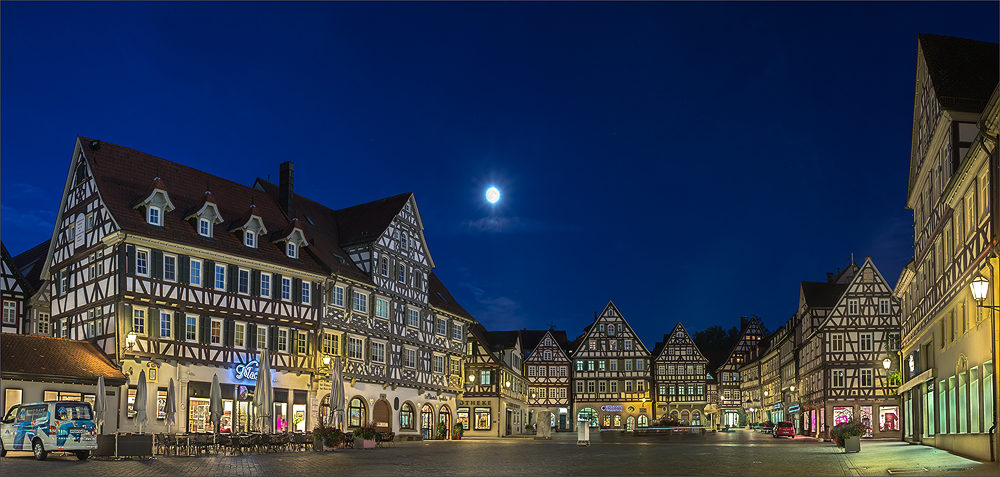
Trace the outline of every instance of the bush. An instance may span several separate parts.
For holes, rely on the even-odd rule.
[[[439,439],[443,439],[447,437],[448,431],[448,429],[444,422],[439,422],[436,427],[437,436]]]
[[[313,437],[322,441],[325,446],[330,447],[335,447],[343,441],[344,434],[341,430],[335,427],[327,427],[321,425],[313,429],[312,433]]]
[[[374,423],[370,423],[365,426],[359,428],[353,431],[354,436],[361,439],[366,440],[371,440],[375,438],[376,432]]]
[[[673,417],[668,415],[669,416],[664,416],[660,419],[659,424],[660,427],[676,427],[681,426],[681,422],[677,419]]]
[[[852,420],[834,426],[831,430],[831,436],[838,447],[844,447],[844,442],[846,438],[853,436],[859,436],[864,435],[868,428],[860,422],[856,422]]]

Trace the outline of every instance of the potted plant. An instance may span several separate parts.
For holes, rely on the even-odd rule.
[[[831,430],[831,437],[839,448],[844,448],[844,452],[860,452],[860,436],[866,432],[867,428],[864,424],[851,420],[835,425]]]
[[[353,431],[355,437],[363,440],[363,448],[367,449],[375,447],[375,437],[377,432],[374,423],[370,423],[365,426],[359,428]]]
[[[448,430],[446,424],[443,422],[439,422],[436,427],[436,435],[438,440],[446,439]]]
[[[455,424],[453,427],[453,439],[456,440],[460,440],[464,433],[464,429],[462,425],[463,424]]]
[[[320,425],[315,428],[312,432],[314,439],[313,449],[317,451],[326,450],[333,450],[336,446],[340,445],[343,440],[344,435],[342,431],[337,428]]]

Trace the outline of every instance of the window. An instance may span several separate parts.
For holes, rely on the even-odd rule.
[[[238,276],[238,292],[241,294],[249,294],[250,271],[243,269],[239,269]]]
[[[865,333],[860,333],[860,343],[859,350],[863,352],[869,352],[873,350],[873,337],[872,333],[869,332]]]
[[[212,237],[212,229],[211,224],[209,220],[205,218],[200,218],[198,224],[198,233],[203,236],[208,237]]]
[[[249,230],[244,230],[244,245],[251,248],[256,248],[256,233]]]
[[[491,374],[489,370],[480,370],[480,384],[486,385],[490,385],[491,383]]]
[[[831,334],[831,351],[836,352],[840,352],[844,351],[844,335],[841,333]]]
[[[371,346],[371,361],[376,363],[383,364],[385,363],[385,353],[386,347],[385,343],[377,342],[372,341]]]
[[[437,334],[440,335],[446,335],[447,331],[447,324],[446,320],[442,319],[437,319]]]
[[[591,361],[586,361],[587,365],[587,370],[590,371],[594,371],[595,367],[595,361],[593,360],[589,360]]]
[[[989,195],[988,184],[988,176],[985,171],[979,178],[979,190],[980,220],[985,220],[988,209],[988,199]]]
[[[407,326],[418,328],[419,326],[419,310],[407,309]]]
[[[453,330],[452,331],[452,339],[460,341],[464,338],[464,334],[462,330],[462,325],[459,323],[453,323],[452,326]]]
[[[538,369],[538,373],[537,375],[542,377],[546,376],[546,367],[544,366],[539,366]]]
[[[282,328],[277,329],[277,351],[284,352],[288,352],[288,329]]]
[[[298,248],[296,244],[294,243],[288,242],[286,248],[286,255],[291,258],[297,258],[298,252]]]
[[[382,276],[387,277],[388,277],[388,260],[385,256],[380,259],[380,272]]]
[[[42,313],[40,312],[38,316],[37,329],[38,334],[48,335],[50,332],[50,313]]]
[[[845,373],[843,369],[835,369],[831,371],[832,375],[832,387],[841,388],[845,386]]]
[[[644,360],[640,359],[637,359],[636,362],[636,370],[639,371],[640,371],[644,370]]]
[[[633,392],[633,382],[634,381],[628,380],[626,381],[625,382],[625,393],[629,393]]]
[[[596,340],[589,340],[588,343],[588,350],[596,350],[597,348],[597,344]]]
[[[601,372],[605,371],[605,362],[604,360],[600,360],[599,362],[598,360],[598,371],[602,371]]]
[[[291,300],[291,295],[292,279],[288,277],[281,277],[281,299],[287,301]]]
[[[295,342],[296,352],[299,354],[306,354],[308,349],[308,334],[301,331],[295,334]]]
[[[13,300],[3,300],[3,324],[8,325],[17,325],[17,302]]]
[[[451,359],[453,360],[449,360],[450,364],[450,374],[456,376],[461,374],[461,361],[456,359]]]
[[[212,319],[210,327],[210,343],[214,345],[220,345],[222,342],[222,320],[216,319]]]
[[[215,264],[215,270],[214,274],[215,276],[214,281],[214,285],[216,290],[225,290],[226,280],[226,269],[225,265],[219,264]]]
[[[889,332],[887,340],[887,346],[888,350],[893,351],[899,351],[899,332]]]
[[[595,381],[591,380],[586,381],[587,387],[587,392],[590,393],[595,393],[596,391],[596,386]]]
[[[344,288],[339,286],[334,286],[331,292],[331,299],[330,301],[332,305],[340,307],[344,307]]]
[[[576,392],[579,393],[583,393],[584,391],[584,383],[585,382],[577,380],[579,381],[576,381]]]
[[[401,236],[401,246],[404,250],[408,248],[408,237],[406,233],[402,233]]]
[[[172,337],[171,330],[172,318],[170,312],[161,311],[159,323],[160,323],[159,337],[162,339],[169,339]],[[92,336],[96,335],[96,333],[91,335]]]
[[[626,360],[624,361],[625,367],[625,371],[632,371],[632,360]]]
[[[375,309],[375,313],[376,317],[385,319],[389,319],[389,303],[386,299],[376,298],[375,302],[376,306]]]
[[[265,327],[257,326],[256,347],[258,349],[265,349],[267,346],[267,330]]]
[[[190,315],[186,315],[185,326],[185,335],[184,339],[187,341],[197,341],[197,317]]]
[[[239,348],[243,348],[245,345],[245,335],[246,325],[243,323],[234,323],[234,337],[233,341],[235,347]]]
[[[189,266],[189,280],[191,285],[200,286],[202,283],[201,273],[202,265],[201,261],[193,259],[191,259]]]
[[[536,376],[536,366],[535,366],[531,365],[533,366],[528,366],[528,376],[532,377],[535,376]]]
[[[624,348],[626,351],[631,350],[632,350],[632,340],[628,339],[624,341]]]
[[[408,349],[404,349],[404,367],[408,368],[415,369],[417,365],[417,353],[415,349]]]
[[[364,313],[368,312],[367,311],[367,295],[364,294],[358,291],[354,291],[352,297],[352,308],[356,311]]]
[[[851,315],[858,315],[859,300],[857,299],[848,299],[848,314]]]
[[[324,333],[323,336],[322,353],[330,355],[338,355],[339,345],[338,335],[330,333]]]
[[[300,298],[302,303],[307,305],[311,303],[311,295],[310,297],[311,289],[311,282],[306,281],[302,281],[301,283]]]
[[[433,358],[433,373],[443,374],[445,367],[445,356],[439,356],[435,355]]]
[[[400,429],[413,429],[413,410],[412,406],[408,403],[403,403],[400,409]],[[467,414],[467,407],[466,412]]]
[[[401,283],[405,283],[406,264],[398,264],[396,269],[397,271],[396,276],[397,274],[397,281]]]
[[[576,363],[576,370],[579,371],[583,371],[583,361],[579,360],[577,360]]]
[[[544,350],[543,353],[543,359],[546,361],[551,361],[552,359],[552,351],[550,350]]]
[[[149,262],[149,252],[146,250],[136,250],[136,265],[135,270],[137,275],[145,276],[149,276],[149,270],[148,266]]]
[[[171,255],[163,254],[163,266],[162,275],[164,280],[169,281],[176,281],[176,257]]]
[[[598,382],[598,392],[602,393],[606,393],[607,391],[607,382],[603,380],[602,380]]]
[[[367,422],[364,402],[359,398],[353,398],[350,402],[348,412],[348,427],[359,427],[363,425]]]
[[[879,298],[879,313],[884,315],[890,313],[890,302],[888,298]]]
[[[860,383],[861,387],[868,388],[873,387],[873,369],[860,369]]]
[[[491,408],[483,408],[477,407],[474,408],[475,428],[477,430],[491,430]]]
[[[153,225],[162,226],[162,210],[158,207],[152,206],[147,207],[147,220],[148,224]]]
[[[133,331],[137,334],[142,335],[146,334],[145,327],[146,310],[141,308],[133,308]]]

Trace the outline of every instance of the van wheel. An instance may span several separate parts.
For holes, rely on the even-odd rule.
[[[84,460],[88,459],[90,455],[90,451],[80,451],[76,452],[76,455],[79,460]]]
[[[44,448],[40,439],[36,439],[33,443],[33,446],[32,446],[35,459],[40,461],[46,459],[48,452],[44,450]]]

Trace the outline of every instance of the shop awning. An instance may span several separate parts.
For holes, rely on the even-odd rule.
[[[909,380],[897,389],[897,395],[900,395],[916,386],[934,378],[935,376],[934,372],[934,368],[927,370],[919,375]]]

